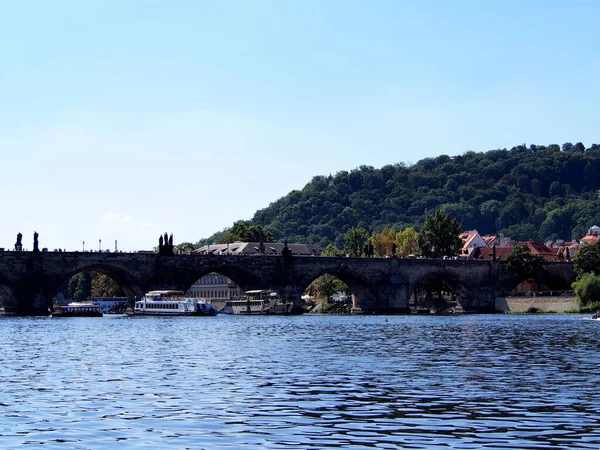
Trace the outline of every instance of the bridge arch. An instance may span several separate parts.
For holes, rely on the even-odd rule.
[[[89,264],[81,264],[60,275],[53,284],[53,291],[51,295],[53,297],[59,288],[75,275],[82,272],[91,271],[97,272],[107,276],[113,280],[124,292],[128,299],[128,303],[131,304],[139,297],[144,294],[143,281],[139,278],[129,271],[118,265],[103,261],[104,262],[96,262]]]
[[[409,295],[408,307],[411,312],[431,312],[438,313],[461,312],[470,311],[475,301],[473,297],[473,289],[469,282],[462,277],[448,270],[443,269],[430,272],[421,276],[414,281],[408,293]]]
[[[269,287],[272,283],[262,278],[255,273],[244,269],[242,266],[217,264],[198,267],[186,268],[182,270],[175,270],[171,269],[163,270],[159,270],[148,279],[145,284],[146,290],[163,288],[176,289],[188,291],[195,282],[207,275],[211,273],[216,273],[227,277],[244,291],[252,289]]]
[[[313,282],[323,276],[328,275],[332,276],[342,281],[349,289],[352,295],[352,311],[360,311],[369,307],[377,302],[376,288],[364,277],[345,266],[331,267],[325,266],[313,272],[305,279],[300,284],[299,293],[305,292]]]

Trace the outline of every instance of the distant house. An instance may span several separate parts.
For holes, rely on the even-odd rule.
[[[473,251],[478,248],[485,247],[489,247],[485,241],[478,232],[477,230],[472,230],[465,232],[461,233],[459,236],[463,243],[460,254],[460,258],[472,258]]]
[[[499,235],[490,235],[482,236],[482,238],[490,248],[496,245],[496,247],[514,247],[514,241],[510,238],[501,234]]]
[[[527,246],[531,254],[541,255],[546,261],[553,262],[558,260],[557,255],[557,251],[550,248],[544,243],[538,242],[529,241],[527,242],[520,242],[516,245],[523,246]]]
[[[499,260],[504,261],[509,254],[511,254],[516,246],[526,246],[532,254],[536,254],[542,256],[547,261],[555,262],[559,260],[557,256],[557,250],[549,248],[546,244],[542,243],[529,241],[530,242],[520,242],[514,246],[506,247],[500,247],[496,246],[495,248],[483,247],[477,248],[472,254],[472,259],[488,260],[492,260],[495,251],[496,259]]]
[[[600,236],[600,229],[597,225],[593,225],[588,231],[588,234],[582,238],[580,240],[580,245],[592,244],[597,242]]]
[[[474,250],[471,255],[471,259],[483,260],[487,260],[492,261],[494,253],[494,248],[485,247],[481,247]],[[496,247],[495,250],[496,260],[506,260],[506,256],[514,251],[514,247]]]
[[[199,297],[210,300],[214,307],[220,310],[225,306],[226,300],[243,294],[243,290],[229,278],[216,272],[212,272],[203,276],[199,279],[188,289],[185,296],[195,297]]]
[[[580,247],[578,243],[573,241],[568,241],[558,240],[554,242],[550,242],[546,243],[548,247],[556,251],[557,256],[558,260],[563,261],[570,261],[577,253]]]

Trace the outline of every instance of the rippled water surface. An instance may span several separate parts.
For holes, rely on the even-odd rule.
[[[69,449],[129,448],[182,449],[268,448],[272,449],[447,448],[473,449],[484,448],[600,448],[600,366],[599,362],[600,324],[577,315],[478,315],[457,317],[371,316],[221,317],[162,318],[111,316],[100,318],[0,318],[0,448],[33,447]]]

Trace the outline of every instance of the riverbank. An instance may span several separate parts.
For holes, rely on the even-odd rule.
[[[497,297],[495,303],[495,309],[500,312],[507,312],[509,313],[534,311],[539,312],[558,312],[575,311],[579,309],[576,296],[535,296],[515,296]]]

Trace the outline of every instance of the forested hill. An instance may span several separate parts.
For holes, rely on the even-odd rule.
[[[341,248],[344,234],[350,227],[357,226],[372,232],[389,225],[399,231],[410,226],[421,227],[426,213],[431,213],[441,207],[461,222],[465,230],[476,229],[483,234],[493,234],[499,232],[518,240],[577,239],[585,235],[589,227],[600,222],[600,146],[595,144],[586,149],[584,145],[567,143],[562,146],[523,146],[480,153],[471,152],[458,156],[442,156],[424,159],[411,166],[402,164],[388,165],[378,169],[368,166],[362,166],[349,172],[343,170],[332,176],[316,176],[301,190],[295,190],[256,213],[250,223],[261,225],[272,232],[276,239],[325,245],[332,241]]]

